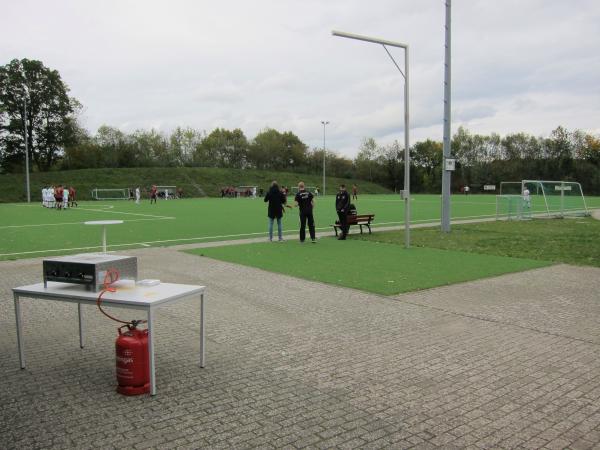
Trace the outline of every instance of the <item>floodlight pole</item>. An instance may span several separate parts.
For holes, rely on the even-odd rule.
[[[30,190],[29,167],[29,158],[28,143],[27,120],[27,99],[28,91],[26,85],[23,86],[25,92],[23,110],[24,108],[24,114],[23,118],[24,126],[24,133],[25,155],[26,184],[27,202],[30,203],[31,201]]]
[[[323,194],[321,195],[325,196],[326,188],[326,140],[325,129],[327,124],[328,126],[329,122],[330,121],[320,121],[323,126],[323,184],[322,189],[323,187]]]
[[[404,160],[404,189],[403,194],[405,206],[405,217],[404,221],[405,237],[405,248],[410,248],[410,173],[409,116],[409,47],[407,44],[360,35],[333,30],[331,35],[335,36],[358,40],[382,45],[396,67],[405,80],[404,87],[404,135],[405,139]],[[404,49],[405,53],[405,62],[404,73],[400,68],[389,52],[386,46],[396,47]]]
[[[446,7],[445,24],[445,62],[444,97],[444,118],[443,141],[442,181],[442,198],[441,231],[446,233],[450,232],[451,227],[450,222],[450,211],[451,171],[446,169],[446,161],[451,155],[451,58],[451,0],[446,0],[445,7]]]

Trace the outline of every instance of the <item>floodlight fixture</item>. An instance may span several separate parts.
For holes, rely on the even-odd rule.
[[[405,235],[405,248],[410,248],[410,160],[409,127],[409,48],[408,44],[346,32],[333,30],[331,35],[356,40],[383,45],[382,46],[404,79],[404,135],[405,139],[404,160],[404,189],[402,193],[402,197],[405,205],[405,217],[404,221]],[[405,54],[404,71],[398,65],[386,47],[390,46],[404,49]]]

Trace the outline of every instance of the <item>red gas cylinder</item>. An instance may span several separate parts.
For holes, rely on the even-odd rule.
[[[150,392],[149,376],[148,333],[148,329],[140,330],[133,325],[125,325],[117,330],[119,334],[115,344],[116,348],[116,372],[118,384],[117,391],[124,395],[138,395]],[[127,331],[121,332],[124,327],[127,327]]]

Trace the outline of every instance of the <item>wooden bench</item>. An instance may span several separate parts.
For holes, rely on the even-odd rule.
[[[363,226],[367,227],[369,231],[369,234],[371,234],[371,224],[374,220],[375,214],[364,214],[362,215],[348,215],[347,219],[347,223],[349,228],[353,225],[358,225],[360,228],[360,233],[363,234]],[[336,237],[338,235],[338,228],[342,228],[337,220],[336,223],[332,225],[334,229]]]

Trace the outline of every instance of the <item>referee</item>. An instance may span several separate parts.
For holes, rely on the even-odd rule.
[[[314,199],[313,194],[305,190],[304,182],[300,181],[298,184],[298,191],[294,200],[296,202],[294,206],[299,208],[300,222],[300,241],[302,244],[305,240],[306,234],[306,224],[308,223],[310,238],[312,243],[316,243],[315,227],[313,215]]]

